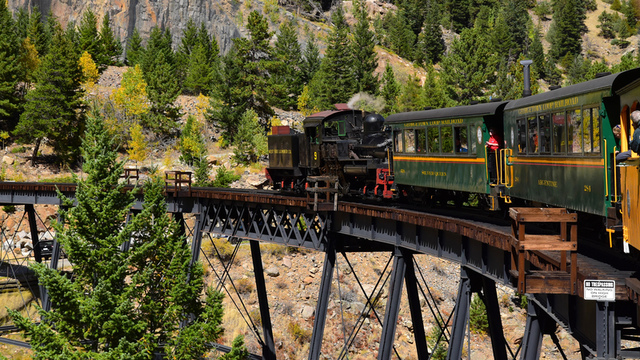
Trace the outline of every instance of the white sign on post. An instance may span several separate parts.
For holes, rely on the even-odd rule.
[[[584,300],[610,301],[615,301],[615,280],[584,280]]]

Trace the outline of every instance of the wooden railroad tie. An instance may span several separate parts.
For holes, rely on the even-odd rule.
[[[577,214],[568,212],[565,208],[511,208],[509,214],[512,220],[511,227],[513,236],[512,240],[511,263],[512,275],[517,278],[517,288],[520,293],[577,294],[578,289],[577,282]],[[529,251],[560,251],[560,260],[559,269],[526,270],[525,262]],[[541,235],[527,234],[525,230],[527,224],[533,225],[543,223],[559,223],[561,235]],[[567,262],[569,252],[569,267]]]

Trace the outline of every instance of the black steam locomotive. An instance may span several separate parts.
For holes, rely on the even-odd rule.
[[[321,188],[329,188],[342,195],[358,193],[364,196],[380,196],[391,197],[392,180],[390,176],[389,159],[392,141],[390,134],[385,132],[383,116],[350,109],[338,105],[338,110],[325,111],[314,114],[306,118],[303,123],[304,132],[300,133],[286,126],[274,127],[268,139],[269,157],[269,165],[267,175],[275,189],[297,193],[304,193],[307,187],[320,185]]]

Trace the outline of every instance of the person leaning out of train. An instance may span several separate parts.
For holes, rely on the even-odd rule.
[[[631,113],[632,126],[633,126],[635,130],[630,138],[629,148],[630,150],[620,153],[616,155],[616,161],[619,162],[624,161],[631,157],[631,151],[635,152],[636,154],[640,153],[640,110],[636,110]],[[615,135],[615,129],[614,131],[614,137]]]
[[[488,170],[491,178],[491,182],[495,182],[497,178],[496,155],[497,152],[500,148],[501,140],[495,130],[491,128],[489,131],[490,139],[484,144],[487,148],[488,166]]]

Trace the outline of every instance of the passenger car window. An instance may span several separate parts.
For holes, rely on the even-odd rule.
[[[426,138],[426,130],[424,129],[418,129],[415,131],[416,137],[416,152],[418,153],[422,153],[422,154],[426,153],[426,143],[427,145]]]
[[[427,129],[428,135],[428,149],[429,153],[438,153],[440,150],[439,127],[431,127]]]
[[[568,111],[568,137],[569,141],[568,152],[575,154],[581,154],[583,149],[582,145],[582,114],[580,109]]]
[[[452,153],[454,148],[454,141],[453,137],[452,128],[450,127],[442,127],[441,129],[442,147],[442,153]]]
[[[394,147],[396,152],[404,152],[403,141],[403,132],[402,130],[398,130],[393,134],[395,135],[394,142]]]
[[[539,152],[543,154],[550,154],[551,152],[550,124],[550,114],[543,114],[538,116],[539,124],[539,133],[538,137],[539,147]]]
[[[553,113],[553,154],[566,154],[567,143],[566,136],[566,131],[565,112]]]
[[[468,145],[467,130],[467,126],[463,127],[454,127],[454,132],[455,146],[454,151],[459,154],[465,154],[469,152]]]
[[[538,130],[537,117],[533,116],[527,118],[527,132],[528,136],[527,141],[527,153],[534,154],[539,152],[538,145],[539,145],[538,138]]]
[[[527,149],[527,140],[526,123],[525,119],[518,119],[517,122],[517,136],[518,152],[521,154],[525,154]]]
[[[415,153],[416,146],[415,145],[415,131],[412,129],[408,130],[404,130],[405,137],[405,148],[407,153]]]

